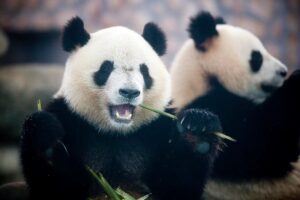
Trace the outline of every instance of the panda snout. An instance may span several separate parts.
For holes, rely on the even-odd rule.
[[[119,89],[119,94],[123,97],[127,98],[128,99],[133,99],[139,96],[140,95],[140,91],[136,89],[135,89],[121,88],[123,89]]]
[[[284,76],[285,78],[287,74],[287,70],[283,68],[284,69],[281,69],[276,72],[277,74],[278,75],[284,78]]]

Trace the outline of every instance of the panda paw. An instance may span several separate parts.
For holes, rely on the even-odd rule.
[[[178,118],[177,126],[179,131],[183,137],[193,149],[193,151],[198,152],[202,154],[205,154],[216,150],[220,142],[220,138],[214,133],[222,131],[221,124],[218,117],[214,114],[206,110],[200,109],[189,109],[179,113]]]
[[[24,123],[23,128],[22,142],[29,144],[35,153],[45,156],[48,160],[52,156],[54,148],[62,146],[64,144],[60,140],[64,134],[63,128],[57,118],[53,115],[44,111],[36,112],[32,114],[28,117]]]

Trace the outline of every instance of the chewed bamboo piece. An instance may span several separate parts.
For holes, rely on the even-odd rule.
[[[37,104],[37,109],[38,111],[42,111],[42,104],[40,99],[38,99]]]
[[[158,110],[147,105],[141,104],[140,103],[140,107],[141,107],[148,110],[159,114],[170,118],[174,120],[177,120],[177,117],[176,116],[166,112],[159,110]],[[235,142],[237,141],[233,138],[223,133],[219,132],[215,132],[214,134],[215,134],[222,139],[224,139]]]

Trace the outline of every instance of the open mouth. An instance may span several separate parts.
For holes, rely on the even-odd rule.
[[[261,88],[264,92],[268,93],[272,93],[273,92],[277,89],[278,89],[278,86],[267,84],[263,84],[265,83],[261,84]]]
[[[117,122],[122,123],[127,123],[131,122],[134,112],[135,106],[128,104],[123,104],[119,105],[113,105],[109,106],[110,114],[112,119]]]

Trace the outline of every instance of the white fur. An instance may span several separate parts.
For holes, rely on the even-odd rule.
[[[158,109],[163,110],[170,99],[170,78],[166,68],[159,57],[148,43],[137,33],[124,27],[111,27],[91,34],[91,37],[87,44],[73,52],[67,61],[62,86],[54,97],[65,97],[74,111],[79,114],[101,130],[106,131],[115,130],[124,133],[132,132],[142,125],[148,123],[157,117],[158,115],[152,112],[143,109],[137,106],[133,118],[132,123],[128,124],[117,123],[110,119],[108,104],[120,104],[125,101],[121,97],[118,92],[120,88],[127,87],[138,89],[142,92],[133,104],[138,105],[141,103],[146,104]],[[93,79],[93,74],[98,71],[104,60],[114,61],[114,69],[104,87],[100,87],[96,85]],[[152,87],[149,91],[144,89],[144,81],[140,69],[140,64],[144,63],[148,66],[150,75],[154,82]]]
[[[286,66],[269,54],[260,41],[255,35],[244,29],[228,25],[218,25],[217,30],[220,35],[206,42],[207,52],[202,52],[196,49],[193,41],[190,39],[186,41],[178,53],[171,67],[172,93],[172,97],[174,101],[174,106],[180,108],[186,105],[196,98],[205,94],[209,91],[210,87],[207,82],[207,78],[212,75],[217,77],[220,82],[230,91],[238,95],[249,99],[257,103],[263,102],[269,94],[264,92],[261,88],[261,83],[267,83],[278,87],[282,85],[284,79],[276,73],[279,70],[287,70]],[[252,73],[249,62],[252,50],[259,50],[263,56],[263,64],[258,73]]]

